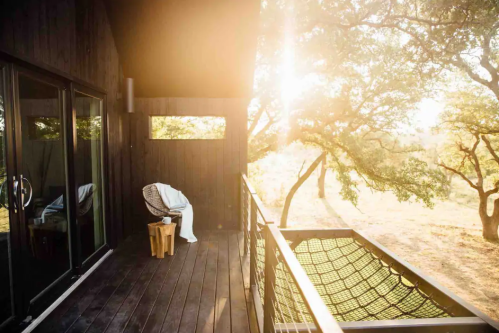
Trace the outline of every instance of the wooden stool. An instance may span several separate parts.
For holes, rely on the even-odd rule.
[[[174,255],[174,245],[175,231],[176,223],[166,224],[160,222],[148,224],[149,235],[150,239],[151,249],[151,256],[157,256],[157,258],[164,258],[164,254],[166,251],[170,255]]]

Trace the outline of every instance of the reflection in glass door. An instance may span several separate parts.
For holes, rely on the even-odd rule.
[[[103,176],[102,150],[103,144],[102,138],[103,122],[103,100],[83,93],[75,90],[74,95],[74,107],[76,115],[76,128],[75,175],[76,187],[78,188],[77,199],[78,203],[77,208],[77,222],[79,229],[79,238],[81,258],[82,263],[103,246],[106,242],[103,202]]]
[[[50,286],[57,282],[64,274],[69,272],[71,267],[67,200],[65,150],[63,124],[63,87],[56,82],[48,81],[44,78],[19,72],[17,78],[17,88],[18,108],[17,121],[20,125],[20,133],[16,133],[16,140],[21,142],[16,146],[20,150],[21,166],[19,188],[20,197],[19,202],[23,229],[21,239],[24,250],[25,269],[24,275],[29,278],[29,283],[24,284],[24,292],[27,300],[32,301]]]
[[[7,74],[7,68],[0,63],[0,325],[14,315],[12,279],[11,240],[10,213],[10,204],[9,200],[10,196],[8,192],[11,188],[11,184],[8,180],[7,171],[7,143],[6,110],[6,95],[7,89],[4,80]]]

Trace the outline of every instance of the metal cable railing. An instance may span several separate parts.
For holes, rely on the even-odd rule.
[[[256,195],[249,182],[243,182],[243,186],[241,186],[241,215],[242,227],[244,235],[244,254],[247,254],[249,250],[249,244],[250,234],[249,236],[250,228],[249,230],[250,224],[251,202],[252,195]],[[242,180],[247,176],[243,176]]]
[[[268,214],[266,209],[245,175],[241,176],[241,218],[244,235],[244,244],[245,254],[249,251],[250,263],[250,284],[259,326],[262,333],[277,332],[343,332],[340,328],[295,256],[281,232],[273,223]]]

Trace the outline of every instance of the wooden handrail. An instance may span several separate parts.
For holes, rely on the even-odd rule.
[[[265,258],[266,256],[265,266],[266,270],[265,277],[265,297],[267,300],[263,306],[258,317],[259,325],[261,333],[274,331],[273,325],[276,325],[268,318],[273,318],[270,306],[267,302],[271,302],[269,297],[272,292],[270,289],[272,285],[272,271],[277,265],[274,254],[277,250],[282,257],[283,263],[289,272],[301,295],[314,322],[316,328],[319,332],[328,333],[338,333],[342,332],[340,327],[332,315],[289,246],[282,233],[269,217],[267,209],[252,186],[245,174],[241,174],[241,192],[245,189],[249,194],[249,198],[251,198],[251,216],[250,221],[251,229],[256,228],[257,222],[257,215],[260,214],[265,224],[267,241],[265,247],[266,251]],[[256,240],[252,237],[248,243],[249,232],[245,236],[245,250],[250,243],[250,281],[251,287],[257,283],[255,275],[256,259],[254,253],[256,253]],[[258,292],[258,288],[251,289]]]
[[[241,176],[243,183],[246,187],[247,188],[249,193],[254,194],[256,194],[256,192],[253,187],[249,181],[249,180],[245,174],[243,173],[242,172]]]
[[[270,216],[265,206],[257,194],[246,175],[243,173],[241,174],[242,182],[242,186],[245,186],[250,194],[250,197],[254,200],[258,210],[263,219],[265,224],[270,224],[275,223],[268,217]]]
[[[256,195],[252,195],[253,200],[254,200],[257,207],[257,209],[262,217],[266,225],[267,224],[273,224],[274,222],[269,218],[269,214],[266,208],[260,198],[255,194]]]
[[[284,237],[276,225],[268,225],[267,227],[275,242],[276,247],[279,251],[284,263],[288,269],[301,294],[317,328],[319,328],[321,332],[336,333],[343,332],[339,325],[332,315],[301,265],[287,243]]]

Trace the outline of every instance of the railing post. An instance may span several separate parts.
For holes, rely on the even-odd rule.
[[[264,230],[265,234],[265,270],[264,293],[264,333],[275,333],[275,313],[274,304],[275,292],[274,288],[275,284],[275,272],[277,264],[277,260],[275,252],[276,248],[274,240],[267,225]]]
[[[257,206],[255,200],[251,196],[250,217],[250,229],[249,233],[250,237],[250,286],[256,286],[257,284],[256,276],[257,262],[257,245],[256,232],[258,232],[257,225]]]
[[[248,190],[244,181],[243,177],[241,175],[240,179],[241,185],[240,184],[241,192],[241,217],[243,224],[244,231],[243,232],[244,254],[245,255],[249,254],[248,253],[248,237],[250,237],[248,229],[249,225],[248,216],[249,209],[248,204]]]

